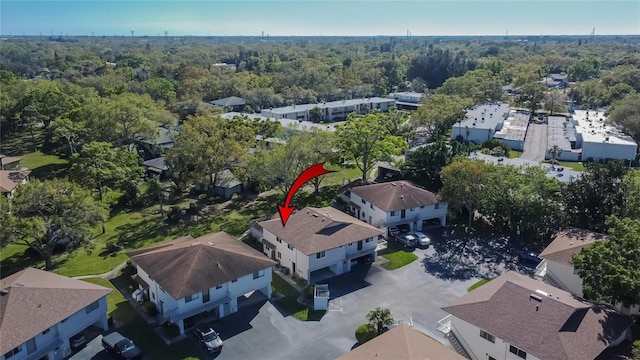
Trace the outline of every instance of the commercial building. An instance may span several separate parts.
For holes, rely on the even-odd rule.
[[[459,136],[465,141],[469,141],[480,144],[487,140],[493,139],[496,133],[502,130],[505,122],[509,117],[509,113],[510,109],[508,104],[502,103],[497,103],[493,104],[480,104],[468,110],[463,120],[453,125],[452,130],[451,138],[456,140]]]
[[[425,96],[425,93],[411,92],[396,92],[388,94],[388,98],[393,98],[396,102],[396,106],[398,109],[409,110],[415,110],[421,105],[420,103]]]
[[[504,122],[502,128],[494,134],[494,139],[498,139],[504,142],[514,150],[523,151],[524,147],[524,143],[529,122],[529,116],[530,115],[516,112],[510,112],[508,117]]]
[[[369,98],[355,99],[337,101],[315,104],[301,104],[278,108],[264,109],[261,111],[261,115],[268,118],[296,120],[303,121],[312,121],[313,119],[311,112],[315,107],[321,109],[318,121],[332,121],[344,120],[350,113],[354,112],[357,114],[365,114],[373,110],[386,111],[391,107],[395,107],[397,102],[393,99],[374,97]]]
[[[573,115],[573,120],[576,130],[576,148],[581,148],[581,160],[586,161],[590,159],[598,160],[605,159],[634,160],[637,155],[637,143],[629,136],[623,133],[619,127],[610,125],[606,123],[606,117],[603,111],[583,110],[576,110]]]

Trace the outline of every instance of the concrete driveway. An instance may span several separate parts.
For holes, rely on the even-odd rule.
[[[524,145],[523,153],[520,158],[523,159],[530,160],[538,162],[544,160],[547,148],[547,124],[529,124],[526,134]]]
[[[479,279],[471,278],[456,280],[439,278],[426,272],[423,262],[430,250],[415,249],[420,259],[407,266],[390,272],[376,265],[362,265],[350,273],[327,280],[332,298],[329,310],[320,321],[302,322],[290,317],[283,317],[276,307],[269,302],[249,307],[238,313],[210,324],[221,336],[225,343],[219,359],[286,359],[293,358],[316,359],[333,359],[351,350],[355,344],[355,328],[366,322],[365,315],[374,307],[388,307],[396,320],[413,322],[415,328],[441,341],[444,337],[437,330],[437,321],[447,315],[440,308],[453,299],[467,293],[466,288]],[[191,335],[192,345],[201,348],[203,358],[215,358],[206,354]]]

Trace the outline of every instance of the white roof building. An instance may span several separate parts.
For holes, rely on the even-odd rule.
[[[589,110],[576,110],[573,115],[573,122],[575,126],[576,134],[576,148],[582,148],[582,162],[591,159],[597,160],[604,159],[633,160],[637,155],[637,143],[629,136],[623,133],[618,127],[607,124],[604,112]]]
[[[375,110],[386,111],[391,107],[395,107],[397,102],[393,99],[374,97],[370,98],[354,99],[337,101],[315,104],[301,104],[277,108],[265,109],[261,110],[261,115],[268,118],[297,120],[310,121],[311,117],[310,111],[315,108],[321,109],[320,121],[328,121],[343,120],[351,113],[363,114]]]
[[[455,140],[459,135],[466,141],[471,141],[477,144],[482,144],[484,141],[492,139],[496,133],[502,130],[505,121],[509,116],[510,109],[508,104],[502,103],[480,104],[468,110],[463,120],[453,125],[451,137]]]

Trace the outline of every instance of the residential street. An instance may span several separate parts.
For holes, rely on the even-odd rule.
[[[540,161],[544,160],[547,146],[547,124],[529,124],[525,140],[523,154],[519,157],[522,159],[536,161]]]

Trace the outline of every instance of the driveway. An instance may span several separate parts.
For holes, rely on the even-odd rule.
[[[530,160],[538,162],[544,160],[547,147],[547,124],[530,124],[529,123],[524,144],[523,154],[519,157],[522,159]]]
[[[573,170],[572,168],[562,167],[562,171],[557,171],[556,167],[550,164],[524,159],[522,157],[516,158],[510,158],[498,157],[478,152],[474,152],[468,156],[472,159],[482,160],[489,163],[498,164],[518,166],[537,166],[548,170],[546,176],[548,177],[555,178],[562,182],[569,182],[581,176],[582,172]]]
[[[390,309],[395,320],[413,322],[415,328],[440,341],[444,341],[444,337],[437,330],[437,321],[447,315],[440,309],[454,299],[467,293],[467,288],[481,278],[487,276],[494,276],[506,269],[516,268],[514,257],[519,249],[508,250],[505,242],[495,241],[496,246],[489,246],[490,250],[482,250],[483,241],[474,242],[465,250],[468,239],[459,239],[454,235],[439,230],[426,232],[433,238],[434,244],[427,249],[415,249],[418,260],[400,269],[389,271],[376,265],[361,265],[350,273],[327,280],[331,294],[330,310],[318,321],[302,322],[290,317],[285,317],[269,302],[247,307],[240,312],[209,324],[222,335],[225,345],[218,359],[279,359],[294,358],[317,359],[333,359],[351,350],[356,343],[354,333],[357,327],[366,322],[365,315],[374,307],[386,307]],[[446,259],[453,261],[456,269],[469,268],[461,271],[443,271],[442,262]],[[191,334],[192,345],[201,349],[203,358],[215,358],[207,356]],[[461,251],[462,255],[453,257]]]

